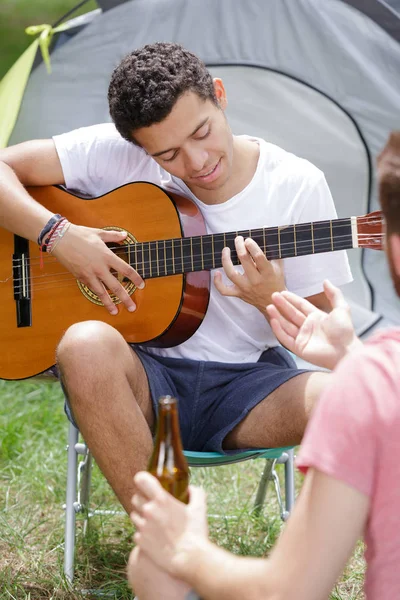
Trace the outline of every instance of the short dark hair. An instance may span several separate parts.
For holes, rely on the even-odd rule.
[[[400,130],[392,132],[386,145],[378,158],[379,186],[380,203],[385,217],[388,235],[395,234],[400,234]]]
[[[212,76],[201,59],[178,44],[161,42],[147,45],[128,54],[115,69],[112,74],[108,92],[108,99],[111,118],[122,137],[136,144],[133,134],[134,130],[160,122],[168,116],[179,97],[190,91],[194,92],[204,100],[209,99],[218,106],[213,83]]]
[[[394,173],[390,174],[386,173],[380,184],[380,199],[383,213],[385,217],[387,230],[387,235],[396,234],[400,235],[400,177]]]

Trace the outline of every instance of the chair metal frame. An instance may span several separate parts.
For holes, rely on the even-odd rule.
[[[209,467],[230,464],[260,458],[266,459],[266,464],[259,483],[254,505],[254,511],[259,512],[263,506],[269,481],[273,481],[282,520],[286,521],[293,507],[295,499],[294,472],[294,447],[289,447],[268,449],[258,449],[227,455],[211,452],[200,452],[184,451],[190,467]],[[120,514],[119,510],[89,510],[89,502],[91,478],[92,455],[84,442],[79,442],[79,431],[70,422],[69,427],[67,451],[67,478],[65,512],[64,572],[66,579],[72,584],[74,576],[76,525],[76,514],[81,513],[85,514],[82,533],[86,534],[89,518],[96,514]],[[285,498],[283,503],[280,483],[275,468],[276,464],[284,464],[285,484]],[[78,456],[82,457],[78,464]]]

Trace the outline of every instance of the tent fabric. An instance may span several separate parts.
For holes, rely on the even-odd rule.
[[[2,117],[0,121],[0,148],[6,147],[18,117],[18,113],[37,50],[38,42],[36,39],[18,59],[0,82],[0,113]]]
[[[400,4],[399,0],[392,0],[389,2],[378,2],[375,0],[344,0],[350,5],[362,12],[378,24],[391,36],[398,41],[400,41],[400,28],[398,20],[398,16],[400,11]]]
[[[400,104],[400,31],[399,2],[320,0],[220,0],[129,0],[112,7],[97,16],[81,31],[51,54],[53,74],[48,76],[43,64],[37,65],[30,78],[10,144],[37,137],[47,137],[73,128],[110,120],[106,95],[111,72],[125,54],[137,47],[156,41],[177,41],[202,57],[214,75],[222,76],[227,87],[229,105],[228,114],[234,132],[260,135],[312,161],[325,172],[340,216],[359,215],[378,208],[375,161],[390,132],[398,127],[398,108]],[[380,315],[396,323],[400,322],[399,302],[393,291],[383,252],[352,250],[349,254],[356,281],[345,292],[354,305],[360,331],[367,330]]]
[[[51,63],[49,57],[49,47],[54,34],[58,34],[69,29],[75,29],[89,22],[98,11],[92,11],[93,15],[84,15],[71,20],[54,28],[49,25],[43,25],[28,27],[26,33],[32,35],[39,34],[37,38],[24,52],[12,66],[0,82],[0,112],[1,116],[0,125],[0,148],[6,147],[13,130],[18,117],[20,107],[28,80],[32,69],[34,67],[38,57],[38,48],[40,48],[43,60],[49,73],[51,72]]]

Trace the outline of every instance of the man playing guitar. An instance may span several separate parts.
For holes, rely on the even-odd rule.
[[[145,303],[146,283],[130,265],[113,253],[106,244],[123,242],[127,233],[89,227],[62,219],[30,196],[25,186],[62,185],[95,198],[132,181],[146,181],[191,199],[202,211],[208,234],[337,218],[325,177],[315,166],[259,138],[232,135],[225,113],[227,98],[221,79],[213,79],[201,60],[177,44],[156,43],[137,50],[126,56],[112,74],[108,95],[112,123],[90,126],[45,140],[30,141],[0,151],[1,226],[23,238],[40,241],[75,278],[89,287],[100,299],[111,316],[119,312],[109,293],[121,299],[120,310],[137,311],[140,292]],[[313,406],[330,377],[328,373],[297,370],[293,359],[279,344],[270,327],[266,309],[274,292],[288,289],[304,297],[320,309],[329,309],[329,302],[323,290],[323,279],[328,278],[337,286],[352,280],[344,250],[269,262],[254,239],[237,236],[234,244],[241,265],[234,267],[228,247],[222,251],[222,268],[213,269],[209,309],[200,327],[186,342],[170,348],[149,348],[128,345],[116,328],[100,320],[77,322],[67,329],[57,347],[57,363],[67,398],[66,412],[80,429],[99,466],[128,512],[133,491],[133,474],[145,467],[151,452],[157,398],[164,393],[179,397],[183,442],[186,449],[225,452],[240,448],[285,446],[300,443]],[[117,272],[130,280],[139,288],[137,297],[129,295],[113,273]],[[57,240],[57,229],[64,234]]]

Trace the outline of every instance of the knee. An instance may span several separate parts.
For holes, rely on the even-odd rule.
[[[73,325],[66,331],[57,348],[56,353],[57,363],[61,370],[70,366],[78,370],[83,367],[86,369],[88,365],[99,366],[99,363],[105,363],[110,356],[115,356],[117,351],[117,347],[122,345],[126,346],[126,343],[118,331],[108,324],[98,321],[85,321]]]

